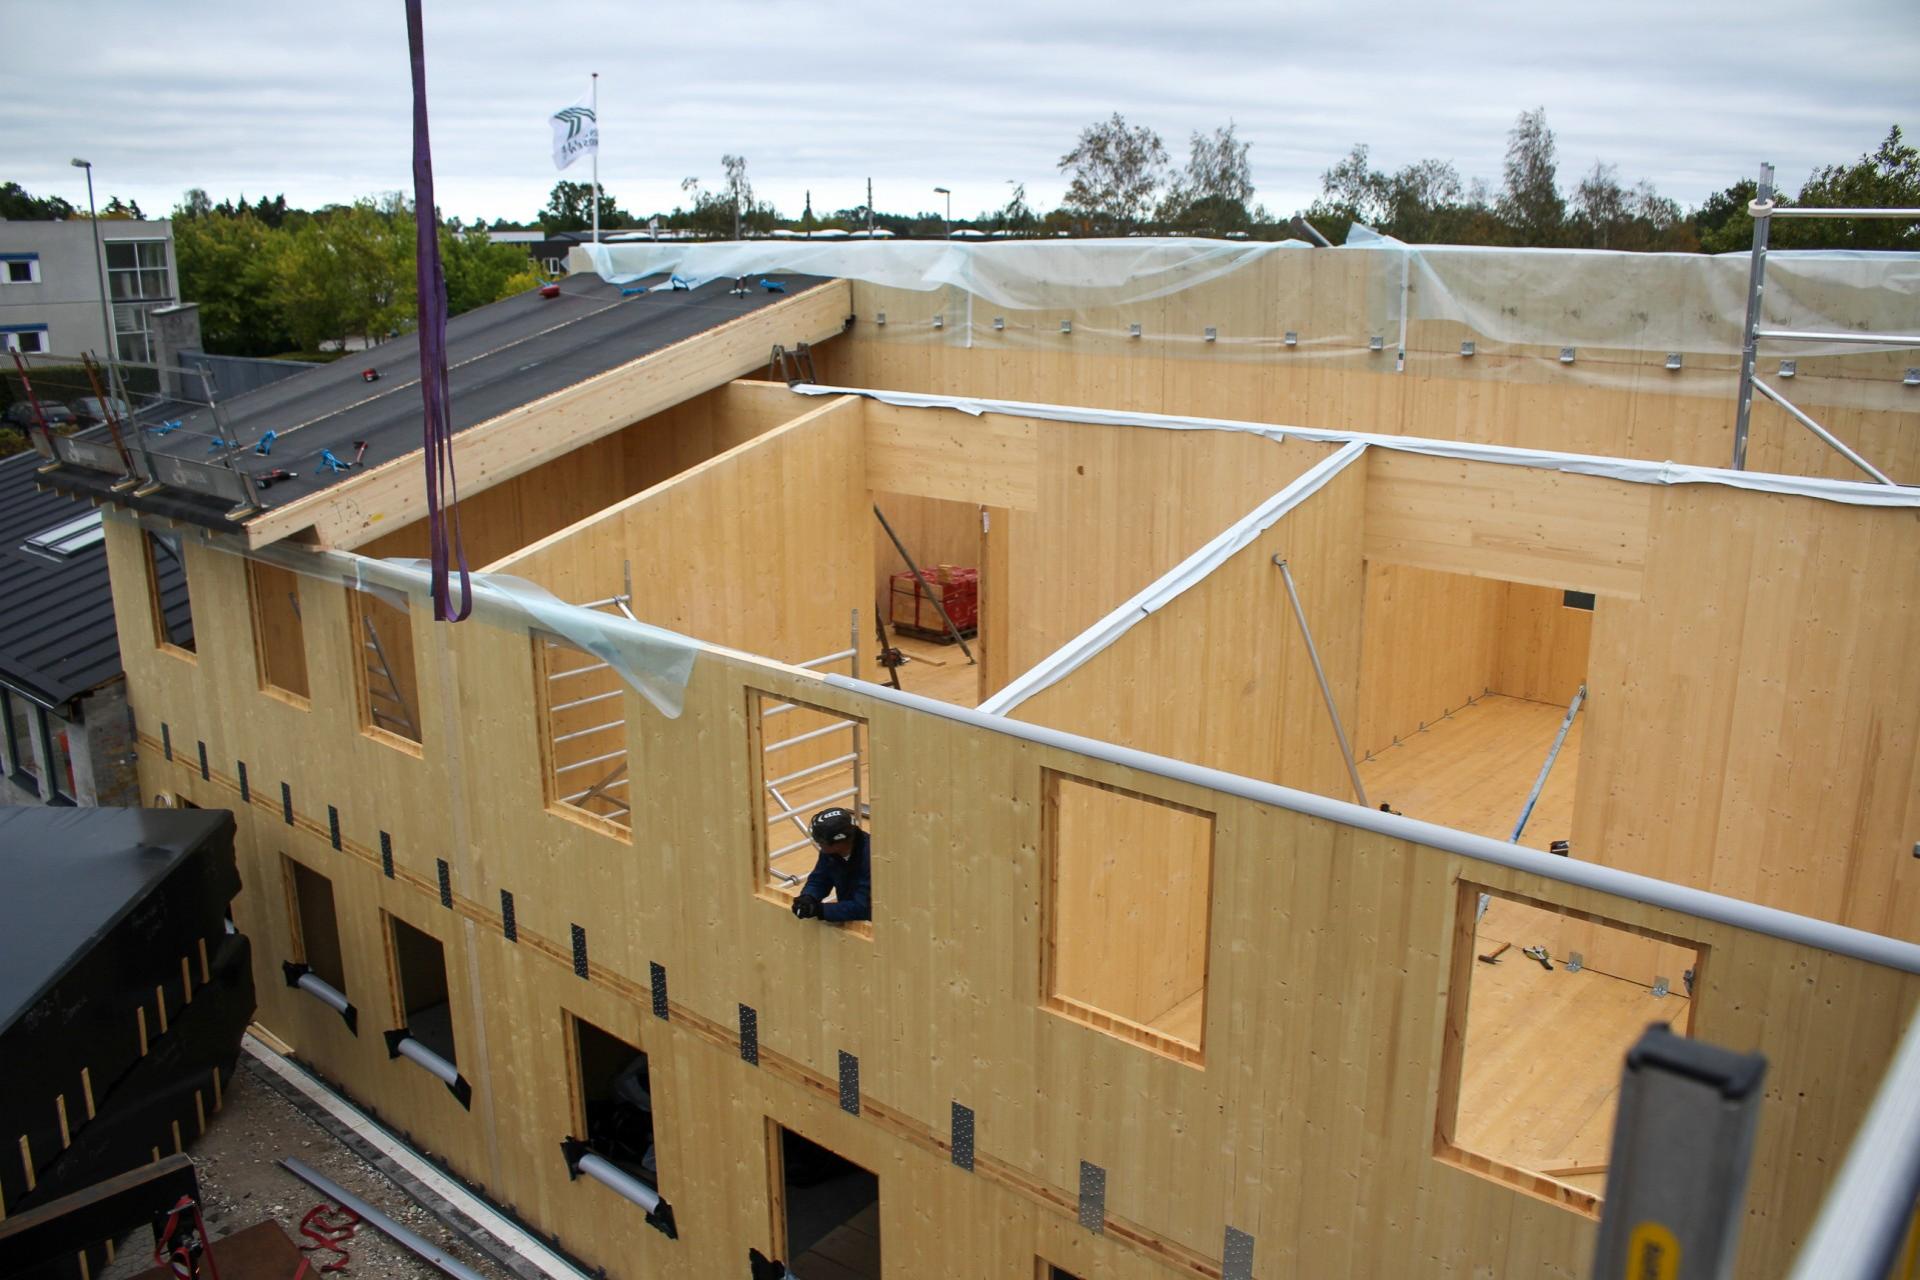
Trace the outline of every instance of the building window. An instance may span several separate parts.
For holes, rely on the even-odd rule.
[[[17,786],[37,796],[41,794],[40,776],[41,771],[32,737],[30,703],[18,694],[6,689],[0,689],[0,713],[4,713],[4,738],[7,772]]]
[[[774,1122],[769,1122],[772,1163],[776,1184],[772,1189],[773,1237],[783,1249],[789,1276],[832,1276],[842,1280],[877,1280],[881,1275],[880,1187],[876,1175],[818,1144]]]
[[[305,707],[310,691],[297,577],[293,571],[260,561],[248,560],[248,579],[258,674],[262,688],[284,694]]]
[[[414,643],[410,614],[404,594],[384,595],[348,588],[352,642],[362,657],[355,667],[362,728],[370,735],[404,749],[421,745],[422,737]]]
[[[48,350],[47,325],[23,325],[0,328],[0,338],[4,343],[4,350],[30,354],[44,353]]]
[[[23,549],[33,553],[64,561],[101,543],[104,537],[102,514],[98,509],[47,529],[30,537],[23,545]]]
[[[1214,815],[1165,800],[1050,771],[1046,774],[1042,837],[1047,871],[1043,882],[1042,1001],[1053,1012],[1193,1065],[1203,1064],[1214,832]]]
[[[307,966],[313,974],[343,995],[348,993],[332,883],[329,879],[290,857],[283,855],[292,934],[292,953],[295,961]]]
[[[37,254],[0,254],[0,266],[5,267],[0,273],[0,283],[11,284],[36,284],[41,282],[40,263]]]
[[[73,773],[67,737],[68,726],[65,721],[36,706],[34,710],[42,740],[46,746],[47,790],[49,801],[73,805],[76,801],[76,785]]]
[[[594,819],[588,825],[622,837],[631,826],[625,685],[607,661],[553,637],[534,634],[536,686],[545,761],[547,806],[570,816]]]
[[[151,312],[172,304],[168,265],[168,242],[164,240],[118,240],[106,242],[105,248],[119,359],[131,362],[152,363],[155,358]]]
[[[639,1048],[571,1014],[566,1018],[575,1075],[573,1131],[582,1135],[586,1147],[658,1192],[660,1182],[655,1135],[655,1116],[647,1055]]]
[[[809,823],[815,812],[832,807],[844,807],[863,817],[868,799],[864,767],[865,722],[836,712],[749,689],[757,889],[785,903],[794,899],[820,856],[811,839]]]
[[[1688,1034],[1705,950],[1692,942],[1589,916],[1572,916],[1556,906],[1462,883],[1458,899],[1436,1119],[1435,1156],[1447,1163],[1595,1217],[1606,1183],[1623,1058],[1651,1022],[1668,1022],[1676,1034]]]
[[[450,1065],[457,1066],[456,1047],[444,951],[439,940],[397,918],[389,916],[393,966],[397,981],[398,1015],[409,1036]]]
[[[194,621],[182,540],[177,534],[143,530],[154,629],[157,646],[186,655],[196,652]]]

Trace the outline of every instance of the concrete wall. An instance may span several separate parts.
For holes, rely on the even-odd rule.
[[[0,254],[38,254],[39,282],[32,284],[0,283],[0,327],[46,324],[47,351],[70,357],[84,351],[101,351],[104,339],[101,306],[101,273],[90,222],[83,218],[67,221],[0,221]],[[99,223],[102,244],[116,240],[166,240],[170,298],[178,300],[180,289],[170,221],[104,220]]]

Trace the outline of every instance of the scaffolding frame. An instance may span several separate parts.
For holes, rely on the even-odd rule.
[[[1833,342],[1870,346],[1920,347],[1920,335],[1867,332],[1769,329],[1761,327],[1766,261],[1773,219],[1784,218],[1863,218],[1920,221],[1920,209],[1833,207],[1777,207],[1773,164],[1763,162],[1755,198],[1748,207],[1754,227],[1738,389],[1732,468],[1745,471],[1754,392],[1760,393],[1876,482],[1896,488],[1898,484],[1792,403],[1782,393],[1756,375],[1759,342]]]
[[[780,809],[764,815],[767,873],[787,886],[801,884],[802,877],[773,869],[773,860],[812,844],[811,830],[803,814],[845,800],[856,813],[864,817],[868,798],[865,785],[866,744],[860,720],[842,717],[838,722],[772,742],[761,736],[760,776],[762,790]],[[844,753],[773,777],[773,758],[776,753],[799,744],[844,732],[851,733],[850,749]],[[795,806],[780,789],[844,765],[851,765],[852,786]],[[854,680],[860,680],[859,641],[860,614],[857,608],[850,614],[849,647],[791,665],[820,674],[841,662],[848,663],[847,675]],[[798,709],[820,710],[768,694],[760,695],[776,704],[759,708],[762,726],[768,718]],[[791,821],[802,838],[774,849],[773,832],[782,823]]]
[[[625,826],[630,821],[631,801],[614,794],[629,788],[627,748],[623,741],[619,749],[563,764],[560,748],[564,743],[611,731],[625,735],[624,687],[562,700],[561,681],[612,668],[605,660],[556,670],[552,658],[556,651],[586,654],[578,646],[541,632],[543,660],[541,667],[546,693],[547,762],[554,802],[593,817]],[[553,731],[554,714],[611,701],[615,703],[612,719],[556,735]],[[639,621],[632,611],[631,561],[623,563],[623,591],[613,596],[581,603],[580,608],[612,612],[631,621]],[[561,794],[579,781],[563,783],[563,775],[616,761],[612,768],[579,790]],[[605,811],[592,807],[596,801],[610,807]]]

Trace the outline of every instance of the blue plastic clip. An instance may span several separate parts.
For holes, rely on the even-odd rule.
[[[687,291],[693,289],[691,283],[685,278],[678,274],[672,274],[670,277],[670,285],[673,290]]]
[[[221,449],[235,446],[237,442],[228,441],[218,436],[214,436],[210,441],[208,448],[209,453],[217,452]]]
[[[785,281],[777,281],[763,278],[758,282],[768,293],[787,293],[787,287]]]
[[[627,297],[645,293],[649,291],[643,286],[636,286],[627,287],[622,289],[620,296]]]
[[[263,456],[270,455],[273,444],[277,436],[277,430],[268,430],[256,446],[256,453]]]
[[[151,427],[148,431],[157,436],[164,436],[182,428],[183,422],[180,418],[166,421],[158,427]]]
[[[326,470],[337,473],[343,473],[349,469],[349,465],[343,462],[334,455],[330,449],[323,449],[321,453],[321,466]]]

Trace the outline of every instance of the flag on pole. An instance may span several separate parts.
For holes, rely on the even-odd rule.
[[[598,134],[595,108],[585,98],[552,114],[550,121],[553,132],[553,159],[557,170],[564,170],[582,156],[591,153],[597,156]]]

